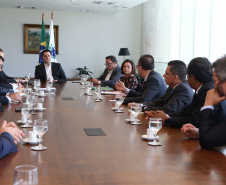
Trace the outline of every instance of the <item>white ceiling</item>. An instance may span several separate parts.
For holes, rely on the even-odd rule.
[[[21,6],[25,9],[30,9],[31,7],[35,7],[35,9],[40,10],[61,11],[81,11],[89,13],[117,13],[124,10],[131,8],[144,2],[149,1],[147,0],[0,0],[0,8],[18,8],[16,7]],[[96,4],[92,2],[101,2],[100,4]],[[110,3],[115,3],[113,4],[108,4]]]

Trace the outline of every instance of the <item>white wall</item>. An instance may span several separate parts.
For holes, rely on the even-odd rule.
[[[226,6],[226,1],[220,0],[150,0],[143,4],[142,45],[142,53],[149,53],[154,56],[156,63],[156,70],[163,74],[165,70],[167,61],[179,59],[188,64],[190,60],[196,57],[207,57],[212,62],[226,53],[226,22],[224,21],[226,14],[225,8]]]
[[[124,58],[122,56],[118,56],[119,49],[123,47],[128,47],[131,55],[126,58],[133,59],[136,64],[136,62],[140,55],[141,41],[142,6],[140,5],[133,8],[114,15],[84,13],[80,12],[54,12],[54,25],[59,25],[59,54],[57,57],[58,62],[62,64],[64,70],[68,78],[71,78],[77,74],[76,68],[86,66],[94,73],[93,76],[96,77],[102,73],[104,69],[105,56],[113,54],[117,57],[120,66]],[[35,67],[38,63],[38,54],[23,54],[23,42],[24,38],[23,34],[23,24],[41,24],[42,11],[34,10],[4,9],[0,8],[1,25],[0,34],[0,48],[4,49],[5,56],[4,71],[10,76],[23,77],[27,72],[31,72],[32,76],[34,75]],[[44,11],[45,14],[44,23],[49,25],[51,13],[50,11]]]

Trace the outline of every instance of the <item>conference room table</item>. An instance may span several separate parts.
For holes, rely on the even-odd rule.
[[[147,134],[148,122],[143,114],[137,116],[141,121],[142,125],[132,125],[124,120],[130,116],[126,105],[122,105],[125,113],[116,113],[110,109],[115,105],[109,101],[115,97],[112,95],[103,95],[103,102],[94,102],[95,96],[88,96],[84,95],[84,91],[79,84],[68,81],[62,84],[54,84],[56,91],[55,95],[48,95],[43,98],[37,98],[37,102],[43,102],[43,106],[46,110],[31,116],[33,120],[40,118],[48,119],[48,131],[43,137],[43,145],[49,147],[45,151],[35,151],[31,150],[31,146],[22,142],[18,144],[18,152],[10,154],[0,159],[0,185],[6,185],[13,184],[14,174],[15,167],[21,165],[34,165],[38,167],[38,175],[39,185],[55,185],[72,184],[81,185],[98,184],[105,185],[126,184],[130,185],[157,184],[165,185],[166,184],[201,185],[226,184],[226,148],[222,147],[214,150],[206,150],[201,148],[197,139],[189,139],[181,135],[180,130],[163,126],[161,130],[157,133],[162,146],[152,146],[148,145],[148,141],[141,138],[141,136]],[[15,108],[21,106],[21,104],[11,104],[4,106],[5,111],[1,114],[0,121],[6,120],[16,122],[21,118],[21,112],[15,112]],[[85,128],[101,128],[106,135],[104,136],[88,136],[84,131]],[[27,134],[33,128],[24,128],[25,138]]]

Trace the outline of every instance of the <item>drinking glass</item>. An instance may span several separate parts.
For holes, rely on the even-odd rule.
[[[32,150],[45,150],[48,148],[44,146],[40,143],[43,141],[42,138],[44,134],[48,131],[48,125],[47,120],[43,119],[36,119],[38,120],[34,120],[34,123],[33,130],[39,137],[39,145],[37,146],[31,147]]]
[[[86,88],[85,85],[87,81],[88,77],[88,75],[82,75],[81,77],[82,89],[85,89]]]
[[[20,165],[22,166],[17,166],[15,167],[14,180],[13,185],[37,185],[38,183],[38,170],[36,166],[28,165]]]
[[[87,82],[87,88],[89,93],[86,95],[92,96],[93,94],[92,95],[91,90],[93,87],[93,82]]]
[[[30,105],[32,109],[32,114],[35,114],[34,109],[34,107],[33,107],[36,102],[36,96],[34,95],[28,95],[26,101],[26,103]]]
[[[25,95],[26,98],[31,92],[31,88],[26,87],[26,88],[23,89],[23,92]]]
[[[95,92],[97,96],[97,97],[95,101],[101,101],[100,97],[101,95],[101,86],[97,86],[96,88],[95,86]]]
[[[133,113],[135,117],[135,121],[130,123],[133,124],[141,124],[140,121],[139,123],[137,117],[139,113],[140,113],[142,108],[142,104],[138,103],[132,103],[131,105],[131,109],[132,115]]]
[[[157,132],[162,128],[162,119],[160,118],[150,118],[149,121],[149,128],[152,129],[154,136],[154,141],[152,142],[148,142],[149,145],[156,146],[161,146],[161,144],[156,139]]]
[[[38,93],[39,93],[39,89],[41,85],[40,79],[35,79],[34,82],[34,88],[37,92]]]
[[[32,108],[28,103],[24,103],[23,102],[21,111],[23,115],[27,117],[27,121],[24,126],[23,124],[21,127],[25,128],[29,128],[33,126],[29,125],[29,120],[28,119],[32,112]]]
[[[115,112],[119,113],[120,112],[125,112],[121,110],[120,111],[120,106],[124,101],[124,96],[119,94],[117,94],[116,97],[116,104],[117,108]]]

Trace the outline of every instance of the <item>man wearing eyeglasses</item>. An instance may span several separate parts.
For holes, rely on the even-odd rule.
[[[5,59],[4,57],[4,53],[2,49],[0,47],[0,58],[1,56],[0,65],[0,83],[16,83],[17,81],[17,80],[13,78],[8,76],[4,73],[2,67],[3,69],[3,63]]]
[[[98,85],[98,84],[106,86],[113,87],[118,80],[119,80],[122,75],[121,73],[121,69],[117,64],[117,60],[114,55],[113,57],[111,54],[111,56],[107,56],[106,59],[105,63],[106,67],[103,74],[98,78],[93,78],[91,81],[94,83],[92,84]]]
[[[163,96],[164,95],[167,88],[163,78],[158,72],[154,71],[154,60],[153,56],[147,54],[141,56],[138,62],[137,69],[138,72],[141,78],[144,79],[141,88],[136,90],[131,90],[126,88],[124,84],[120,81],[118,81],[115,85],[116,89],[123,92],[123,93],[127,94],[127,98],[125,98],[123,103],[126,104],[134,102],[137,103],[147,102],[155,100]]]
[[[145,103],[147,104],[143,108],[144,111],[148,111],[152,110],[153,111],[157,110],[161,110],[168,114],[180,111],[185,108],[192,102],[193,94],[194,94],[191,88],[187,82],[186,79],[186,67],[185,63],[179,60],[174,60],[169,62],[164,75],[163,76],[168,87],[164,96],[156,100]],[[129,105],[128,106],[130,109]]]

